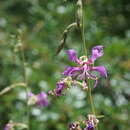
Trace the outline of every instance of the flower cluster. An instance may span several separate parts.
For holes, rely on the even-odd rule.
[[[87,126],[83,129],[84,130],[95,130],[96,127],[99,122],[99,121],[96,117],[95,115],[89,114],[87,118],[87,120],[83,121],[80,123],[81,122],[70,123],[69,126],[69,130],[82,130],[82,127],[81,129],[81,125],[80,127],[81,123]]]
[[[98,77],[92,73],[94,72],[92,71],[97,71],[100,75],[101,76],[106,78],[107,77],[107,73],[105,67],[103,66],[94,66],[94,64],[95,60],[102,56],[103,56],[103,46],[99,45],[100,46],[94,46],[96,47],[92,48],[92,55],[88,60],[87,56],[82,56],[79,58],[78,58],[75,50],[71,49],[67,51],[67,53],[69,57],[69,59],[77,64],[77,66],[73,67],[70,66],[66,68],[63,74],[66,76],[70,76],[74,79],[81,80],[85,81],[86,85],[85,83],[86,87],[88,85],[87,80],[90,79],[95,80],[95,84],[94,87],[96,87],[98,82]]]
[[[49,106],[48,105],[49,103],[47,98],[47,94],[44,92],[42,92],[36,95],[31,92],[29,93],[28,94],[28,105],[37,105],[41,107]]]
[[[94,85],[94,89],[97,86],[99,78],[94,72],[98,72],[101,78],[102,77],[108,78],[107,77],[107,72],[105,67],[103,66],[94,66],[94,62],[104,54],[103,51],[103,46],[101,45],[99,45],[92,48],[92,53],[90,58],[89,58],[86,56],[80,56],[82,57],[78,58],[76,51],[72,49],[68,50],[67,53],[68,56],[70,61],[74,62],[77,65],[73,66],[69,66],[65,69],[63,73],[64,77],[64,78],[57,83],[57,87],[52,91],[49,93],[57,96],[61,96],[63,95],[63,91],[71,86],[81,86],[82,88],[87,90],[88,88],[88,84],[89,80],[93,80],[95,81]],[[85,121],[84,125],[86,125],[87,126],[83,129],[86,130],[95,130],[97,125],[99,121],[100,120],[96,119],[96,116],[91,114],[92,115],[88,115],[88,119]],[[71,123],[69,126],[69,130],[82,130],[79,122],[74,122],[76,123]]]
[[[86,128],[83,130],[95,130],[95,128],[99,122],[99,121],[96,117],[95,115],[89,114],[88,116],[88,120],[86,122]]]
[[[103,66],[94,66],[94,64],[95,60],[102,56],[103,56],[103,46],[101,45],[99,45],[92,48],[92,54],[90,58],[87,58],[87,56],[82,56],[79,58],[78,59],[77,54],[75,50],[71,49],[67,51],[67,54],[69,58],[72,62],[76,63],[76,66],[70,66],[65,69],[63,73],[63,74],[65,77],[65,78],[57,83],[57,87],[56,88],[53,92],[51,90],[51,93],[55,94],[56,96],[60,96],[64,95],[61,93],[67,88],[72,85],[79,85],[83,87],[83,89],[87,89],[88,87],[88,80],[93,80],[95,81],[94,88],[96,87],[98,83],[98,79],[99,79],[97,75],[93,74],[94,70],[95,71],[99,73],[101,77],[107,77],[107,72],[105,67]]]

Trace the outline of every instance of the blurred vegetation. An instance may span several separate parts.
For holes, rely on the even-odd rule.
[[[75,48],[81,56],[82,54],[82,47],[81,49],[82,42],[79,30],[75,29],[69,33],[66,46],[57,57],[55,54],[65,27],[75,21],[75,17],[76,5],[75,7],[76,0],[68,0],[65,2],[62,0],[11,0],[1,0],[0,3],[0,90],[12,84],[23,81],[21,59],[20,53],[17,49],[17,43],[18,31],[22,29],[22,36],[21,36],[24,47],[28,83],[33,92],[36,93],[43,91],[48,92],[48,90],[55,88],[57,82],[61,77],[61,73],[67,65],[71,64],[68,60],[64,50],[70,48]],[[101,119],[99,126],[101,130],[107,129],[108,130],[129,130],[130,128],[130,86],[130,0],[86,0],[84,3],[85,29],[86,45],[90,55],[91,53],[91,48],[95,45],[101,44],[105,46],[104,56],[95,63],[105,65],[109,75],[107,79],[101,79],[98,87],[93,90],[94,100],[97,113],[105,116],[105,118]],[[66,130],[68,127],[68,123],[74,121],[85,118],[90,111],[89,102],[88,104],[86,93],[78,88],[73,88],[66,92],[66,96],[59,98],[50,98],[50,103],[49,107],[40,109],[35,107],[31,108],[30,122],[31,130]],[[26,123],[25,91],[22,87],[17,87],[0,98],[0,130],[9,120]]]

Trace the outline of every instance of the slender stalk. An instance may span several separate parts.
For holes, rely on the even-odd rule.
[[[25,58],[23,47],[23,45],[20,37],[19,35],[18,42],[18,43],[20,47],[20,53],[22,60],[21,59],[22,64],[23,74],[23,81],[26,85],[25,89],[26,93],[26,98],[28,102],[28,85],[27,80],[26,71]],[[29,110],[30,112],[29,108],[30,109],[27,102],[26,103],[27,117],[28,130],[30,130],[30,113]]]
[[[89,99],[91,107],[92,113],[93,114],[96,116],[96,112],[93,100],[92,91],[91,93],[91,88],[90,81],[88,81],[89,85],[88,83],[88,91]],[[96,130],[98,130],[98,124],[96,127]]]
[[[87,55],[86,43],[85,39],[85,35],[84,22],[84,14],[83,1],[82,4],[82,17],[81,30],[82,35],[83,45],[85,55]]]
[[[84,54],[87,55],[86,43],[85,42],[85,37],[84,24],[84,11],[83,4],[83,0],[82,1],[82,27],[81,25],[82,38],[83,42]],[[90,81],[87,82],[89,82],[88,87],[88,93],[90,102],[91,108],[93,114],[96,115],[96,113],[95,109],[92,95],[91,90],[91,88]],[[95,128],[98,130],[98,127]]]
[[[92,114],[96,115],[95,109],[92,96],[91,90],[91,86],[89,84],[88,87],[88,91],[90,104],[91,106]]]
[[[24,83],[16,83],[11,85],[9,86],[8,86],[2,90],[0,92],[0,96],[2,96],[13,89],[17,87],[17,86],[26,87],[26,84]]]
[[[68,33],[70,32],[72,28],[77,27],[77,23],[75,22],[67,26],[62,35],[63,35],[62,38],[61,42],[60,40],[60,45],[58,46],[56,54],[58,55],[65,45]]]

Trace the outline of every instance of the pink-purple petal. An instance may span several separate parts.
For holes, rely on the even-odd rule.
[[[91,68],[95,71],[99,72],[101,74],[99,75],[106,78],[107,76],[107,72],[105,67],[103,66],[99,66]]]
[[[97,87],[99,80],[97,80],[99,79],[95,80],[94,87],[95,89]]]
[[[80,67],[67,67],[63,73],[65,76],[75,76],[76,73],[82,70],[81,69]]]
[[[69,76],[74,67],[67,67],[63,73],[65,76]]]
[[[78,60],[76,51],[74,49],[70,49],[65,52],[67,53],[70,60],[74,62],[77,62]]]
[[[104,52],[103,54],[103,46],[101,45],[99,45],[92,48],[92,57],[90,58],[93,62],[98,58],[102,56],[103,56]]]
[[[64,82],[63,81],[59,81],[57,84],[57,86],[55,90],[56,95],[58,96],[62,96],[62,93],[64,89],[66,86]]]
[[[37,105],[42,106],[40,107],[45,106],[43,107],[48,106],[49,103],[47,98],[47,94],[44,92],[42,92],[38,94],[37,97],[38,98]]]
[[[92,123],[90,122],[88,122],[87,126],[88,127],[83,130],[95,130],[95,129]]]

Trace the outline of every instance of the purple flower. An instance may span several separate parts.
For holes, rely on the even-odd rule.
[[[99,72],[100,74],[100,76],[107,78],[107,72],[104,66],[96,66],[98,67],[93,67],[92,69]]]
[[[87,79],[90,79],[95,80],[95,84],[94,87],[96,87],[98,82],[98,77],[96,75],[92,74],[93,71],[97,71],[100,75],[101,77],[105,77],[106,79],[107,75],[107,72],[104,66],[93,66],[95,60],[100,57],[103,56],[103,46],[99,45],[92,48],[92,56],[88,59],[87,60],[87,56],[83,56],[78,59],[75,50],[71,49],[67,51],[67,53],[69,57],[70,60],[77,63],[77,66],[73,67],[67,67],[63,73],[66,76],[71,76],[73,80],[74,79],[87,81]]]
[[[13,128],[13,124],[11,123],[7,123],[4,128],[4,130],[11,130]]]
[[[49,103],[47,98],[47,94],[44,92],[42,92],[37,95],[37,99],[38,99],[36,103],[37,105],[42,107],[43,105],[43,107],[48,106]]]
[[[87,124],[87,128],[84,129],[86,130],[95,130],[95,129],[92,123],[89,121]]]
[[[55,94],[58,96],[62,96],[62,91],[63,93],[64,88],[66,88],[66,86],[64,82],[65,81],[61,81],[57,83],[57,86],[55,90]]]
[[[35,105],[35,104],[41,107],[49,106],[47,105],[49,104],[47,94],[44,92],[42,92],[37,95],[36,95],[31,92],[29,92],[28,95],[28,104],[31,105]]]
[[[93,62],[98,58],[102,56],[103,56],[103,46],[101,45],[99,45],[92,48],[92,57],[91,58]]]
[[[80,67],[67,67],[63,73],[65,76],[74,76],[75,75],[76,77],[76,73],[74,72],[80,72],[81,71]],[[74,73],[75,73],[75,74],[74,75]]]
[[[65,52],[68,54],[70,60],[76,62],[78,62],[77,54],[75,50],[71,49]]]

